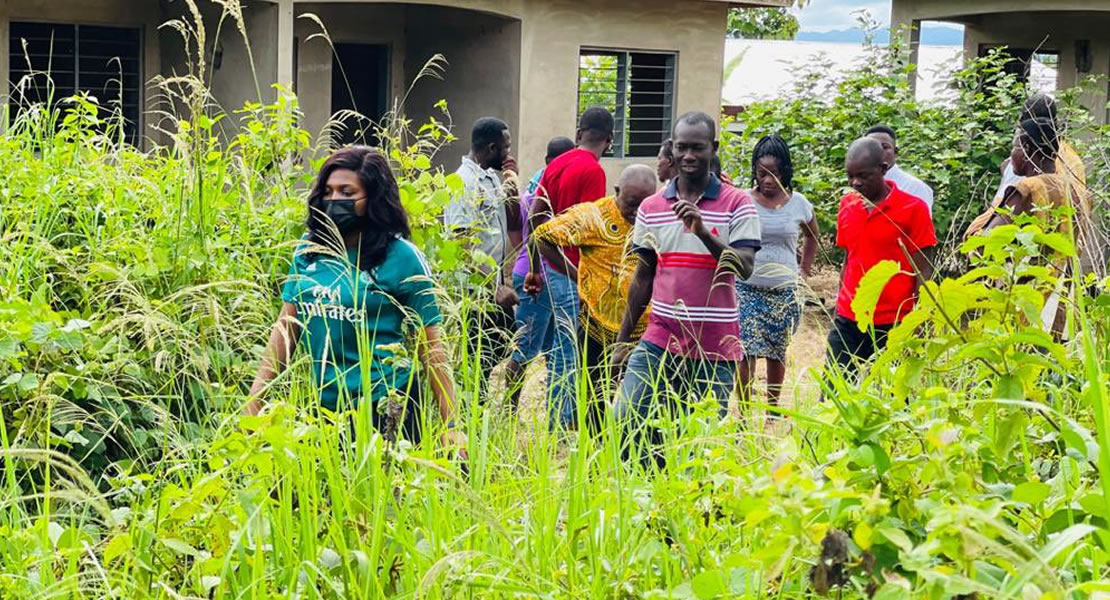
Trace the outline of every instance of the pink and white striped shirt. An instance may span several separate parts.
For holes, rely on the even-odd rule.
[[[739,323],[734,270],[719,269],[718,261],[695,234],[687,229],[674,213],[673,207],[678,198],[676,184],[673,180],[663,191],[645,200],[639,208],[633,235],[633,246],[636,252],[656,254],[657,260],[648,327],[642,339],[686,358],[720,361],[738,361],[744,357],[739,335]],[[705,192],[697,202],[705,227],[724,244],[733,248],[750,247],[759,250],[761,237],[760,224],[755,204],[746,192],[724,183],[714,176]]]

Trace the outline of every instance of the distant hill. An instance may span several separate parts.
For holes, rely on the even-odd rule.
[[[921,43],[926,45],[949,46],[963,46],[964,34],[962,29],[930,24],[925,24],[921,32]],[[799,41],[812,41],[842,43],[861,43],[864,39],[864,31],[860,29],[847,29],[822,32],[800,31],[795,38]],[[876,33],[876,43],[889,43],[889,31],[884,29]]]

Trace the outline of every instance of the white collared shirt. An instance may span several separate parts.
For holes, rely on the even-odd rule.
[[[505,259],[505,249],[507,241],[507,221],[505,209],[505,197],[499,172],[493,169],[483,169],[468,156],[464,156],[457,172],[464,185],[463,189],[451,199],[444,212],[444,222],[448,227],[471,230],[480,241],[477,248],[492,258],[500,266]]]
[[[894,181],[898,188],[910,195],[920,198],[927,205],[931,214],[934,201],[934,193],[931,187],[918,178],[907,172],[896,165],[890,167],[886,175],[887,179]]]

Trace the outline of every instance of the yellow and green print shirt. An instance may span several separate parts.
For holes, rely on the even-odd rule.
[[[630,244],[633,225],[625,220],[618,207],[615,197],[610,196],[593,202],[576,205],[536,229],[533,234],[537,240],[561,247],[573,246],[580,248],[580,260],[578,270],[578,292],[583,303],[582,320],[589,334],[603,341],[612,341],[619,331],[627,305],[628,291],[640,258],[631,251]],[[649,311],[645,311],[634,333],[638,338],[646,326]]]

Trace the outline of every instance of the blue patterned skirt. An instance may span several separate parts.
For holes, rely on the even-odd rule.
[[[779,288],[770,288],[751,286],[738,281],[737,288],[739,315],[740,336],[746,356],[784,361],[790,341],[800,325],[801,317],[801,306],[798,300],[795,286],[786,286]]]

